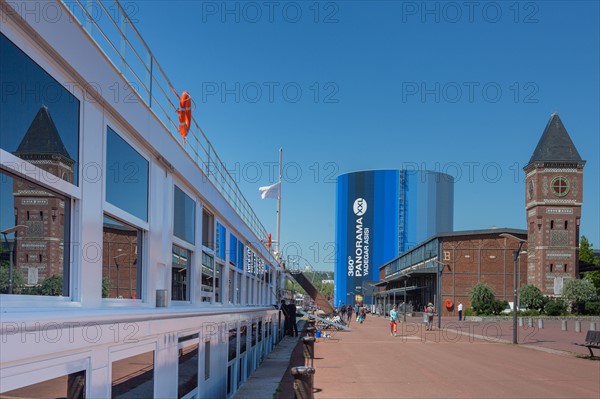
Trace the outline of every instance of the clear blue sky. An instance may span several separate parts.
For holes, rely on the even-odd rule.
[[[455,231],[496,227],[526,228],[524,177],[522,168],[526,165],[552,112],[558,112],[586,164],[581,234],[586,235],[596,247],[600,246],[599,185],[600,10],[597,1],[571,2],[479,2],[471,8],[463,2],[432,2],[354,1],[318,2],[251,2],[141,1],[124,3],[150,47],[176,87],[190,92],[198,105],[195,116],[269,231],[275,232],[275,200],[260,200],[257,187],[275,182],[269,163],[277,162],[279,146],[284,148],[285,179],[282,206],[282,239],[288,255],[298,252],[320,270],[332,270],[335,227],[335,177],[340,174],[363,169],[414,167],[444,171],[455,176]]]

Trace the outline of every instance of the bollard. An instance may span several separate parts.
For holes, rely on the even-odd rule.
[[[528,327],[533,327],[533,320],[534,319],[530,318],[528,320]]]
[[[308,337],[315,337],[316,328],[314,327],[307,327],[307,333]]]
[[[523,318],[521,317],[518,318],[518,323],[519,327],[522,327],[523,325]]]
[[[314,352],[315,348],[314,347],[316,339],[313,337],[304,337],[303,336],[302,341],[304,345],[304,351],[305,365],[308,366],[310,362],[310,367],[313,367],[314,356]]]
[[[300,366],[298,367],[292,367],[291,372],[294,378],[294,391],[296,399],[313,399],[313,376],[315,372],[315,369],[311,367]]]
[[[594,322],[590,322],[590,328],[588,328],[592,331],[596,331],[596,323]]]
[[[538,318],[538,327],[539,329],[543,329],[544,327],[543,328],[544,324],[544,320],[540,318],[539,320]]]
[[[567,320],[561,320],[561,330],[563,331],[567,331],[568,327],[567,324]]]
[[[575,331],[577,332],[581,332],[581,322],[580,320],[576,320],[575,323]]]

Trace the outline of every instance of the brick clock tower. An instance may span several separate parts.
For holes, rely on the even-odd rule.
[[[524,168],[526,176],[526,204],[528,231],[528,264],[527,277],[528,283],[536,286],[546,295],[559,295],[565,279],[578,277],[578,261],[579,231],[583,193],[583,169],[585,165],[557,113],[551,115],[551,117],[528,163]]]

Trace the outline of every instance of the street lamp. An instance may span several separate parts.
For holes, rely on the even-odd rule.
[[[13,294],[13,259],[14,249],[16,242],[16,237],[17,237],[16,233],[19,229],[23,228],[27,228],[30,226],[22,225],[17,225],[4,230],[0,232],[4,237],[6,244],[7,248],[9,251],[9,269],[8,290],[8,294]],[[15,239],[13,240],[12,245],[8,242],[7,235],[15,232]]]
[[[513,291],[514,296],[513,309],[513,337],[512,344],[518,344],[517,333],[517,262],[523,246],[526,240],[519,238],[508,233],[503,233],[498,236],[506,238],[510,238],[520,242],[517,250],[513,252],[514,265],[513,276]]]
[[[441,327],[441,318],[442,298],[441,300],[442,292],[441,286],[442,280],[442,276],[443,270],[446,266],[450,271],[450,265],[439,261],[434,259],[430,260],[439,264],[437,275],[437,295],[438,325],[438,329],[442,328]]]

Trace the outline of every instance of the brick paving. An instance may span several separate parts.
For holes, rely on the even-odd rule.
[[[512,340],[512,320],[493,322],[459,322],[455,319],[443,319],[443,330],[424,331],[420,318],[412,318],[400,328],[398,337],[390,337],[388,320],[370,315],[363,325],[352,323],[353,332],[339,332],[334,339],[321,339],[315,346],[315,398],[548,398],[600,398],[600,361],[577,357],[576,353],[588,353],[587,349],[575,346],[570,342],[582,342],[589,324],[582,323],[582,333],[576,333],[573,325],[568,332],[560,331],[560,320],[557,327],[546,324],[543,330],[520,327],[519,347],[499,340]],[[282,384],[281,391],[290,393],[291,386]],[[556,352],[531,349],[536,347]],[[485,335],[487,339],[476,338]]]

